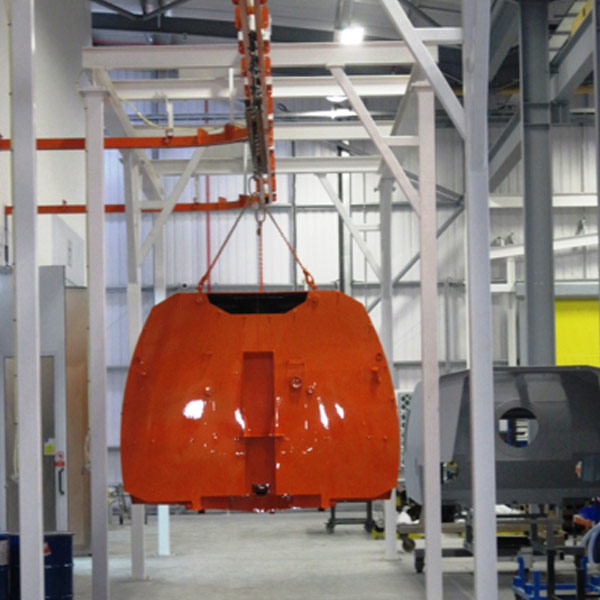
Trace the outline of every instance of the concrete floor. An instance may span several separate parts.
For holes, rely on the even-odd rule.
[[[110,537],[111,600],[180,600],[193,599],[228,600],[232,599],[263,600],[274,598],[289,600],[420,599],[425,597],[424,575],[415,573],[412,556],[399,549],[397,561],[386,561],[383,557],[383,540],[374,540],[359,526],[339,526],[333,535],[326,534],[324,526],[328,513],[287,512],[275,514],[216,514],[175,516],[171,520],[172,557],[156,556],[156,519],[150,517],[146,537],[148,580],[135,582],[130,579],[129,526],[111,528]],[[472,559],[445,559],[445,600],[473,599]],[[77,600],[91,599],[91,559],[78,557],[75,564],[75,596]],[[501,600],[514,599],[510,586],[514,567],[512,563],[501,565]]]

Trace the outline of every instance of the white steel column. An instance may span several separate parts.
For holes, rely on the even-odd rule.
[[[438,308],[437,269],[437,222],[436,199],[435,132],[435,99],[430,85],[416,84],[418,104],[419,158],[420,227],[420,242],[421,258],[420,265],[421,287],[421,340],[423,400],[424,480],[425,551],[426,561],[426,595],[428,600],[440,600],[443,596],[442,558],[441,538],[442,534],[441,505],[439,386],[439,372],[437,338]]]
[[[593,17],[594,35],[593,60],[594,72],[594,96],[595,118],[596,165],[596,177],[598,213],[597,217],[598,221],[598,225],[600,225],[600,0],[594,0],[593,5]],[[599,243],[600,241],[600,226],[598,229]],[[598,252],[600,253],[600,243],[598,244]],[[598,256],[600,260],[600,254]]]
[[[164,225],[156,237],[154,248],[154,303],[158,304],[166,299],[166,255],[165,232]],[[158,552],[159,556],[170,556],[170,536],[169,505],[158,505]]]
[[[517,322],[517,301],[515,284],[516,282],[516,261],[514,256],[506,259],[506,273],[507,286],[509,290],[506,295],[507,301],[507,334],[508,366],[517,366],[518,355]]]
[[[475,597],[479,600],[498,600],[498,588],[495,504],[496,499],[494,395],[493,383],[491,271],[489,254],[490,236],[489,200],[488,129],[487,119],[490,21],[490,0],[463,0],[463,30],[465,38],[463,45],[464,100],[466,119],[465,158],[465,188],[468,249],[468,290],[470,334],[470,400],[471,422],[472,489],[474,523]]]
[[[380,196],[381,267],[381,319],[380,338],[387,360],[390,373],[394,382],[395,378],[393,354],[393,305],[391,240],[392,222],[392,195],[394,180],[390,178],[381,179],[379,188]],[[396,490],[394,487],[390,498],[384,502],[385,520],[385,556],[387,560],[397,559],[397,546],[396,527],[397,523],[396,500]]]
[[[127,243],[128,271],[127,299],[128,309],[128,333],[130,352],[130,359],[133,355],[142,327],[141,269],[139,260],[140,244],[141,209],[140,211],[141,192],[139,167],[132,154],[128,153],[124,163]],[[131,505],[131,554],[132,578],[138,580],[144,579],[145,572],[144,527],[145,505]]]
[[[39,287],[37,244],[36,143],[33,84],[35,36],[34,29],[34,0],[12,0],[12,12],[10,58],[12,99],[11,105],[12,131],[12,165],[14,217],[15,275],[15,326],[18,412],[20,416],[18,436],[19,476],[20,577],[21,597],[30,600],[44,600],[43,516],[40,358]]]
[[[106,405],[107,387],[105,293],[104,184],[104,90],[92,89],[83,92],[86,105],[86,147],[87,181],[87,224],[89,316],[88,369],[88,392],[90,435],[91,473],[92,551],[92,600],[109,600],[108,554],[108,524],[107,501],[108,480],[107,433],[107,409]]]

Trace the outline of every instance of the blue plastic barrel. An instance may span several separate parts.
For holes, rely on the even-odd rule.
[[[9,596],[9,540],[7,534],[0,534],[0,600],[8,600]]]
[[[73,596],[73,564],[72,541],[73,534],[62,532],[45,533],[44,541],[45,585],[45,600],[71,600]],[[20,577],[19,534],[9,534],[10,562],[10,600],[20,600]]]

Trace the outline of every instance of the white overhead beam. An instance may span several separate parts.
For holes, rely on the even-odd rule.
[[[330,66],[329,68],[335,78],[343,89],[349,101],[363,125],[368,132],[372,140],[389,168],[391,173],[398,183],[402,191],[412,206],[417,215],[419,214],[419,197],[416,191],[390,147],[383,137],[371,115],[358,94],[357,94],[343,68],[336,66]]]
[[[347,173],[355,172],[359,173],[370,172],[377,173],[381,160],[381,156],[361,156],[339,157],[333,157],[278,158],[276,162],[276,172],[280,174]],[[245,173],[243,157],[235,158],[203,158],[194,171],[194,175],[226,175],[241,174]],[[157,173],[161,176],[180,176],[189,162],[184,159],[162,159],[151,161]]]
[[[239,54],[237,44],[205,44],[197,45],[122,47],[84,48],[82,52],[83,69],[138,69],[167,70],[183,68],[204,69],[222,68],[227,69],[232,68],[239,73]],[[324,66],[328,63],[355,65],[398,65],[414,63],[414,59],[406,44],[400,41],[375,41],[353,46],[344,45],[338,42],[314,43],[272,44],[270,55],[273,67],[282,68],[315,67]],[[427,52],[435,62],[438,56],[437,44],[456,43],[458,35],[453,28],[448,32],[447,39],[443,39],[443,32],[438,34],[434,29],[426,29],[418,39],[426,45]]]
[[[326,175],[322,174],[318,177],[324,189],[334,205],[347,228],[379,280],[381,281],[382,277],[381,267],[374,256],[354,222],[351,216],[328,180]]]
[[[397,0],[380,0],[384,8],[396,28],[407,44],[414,58],[433,88],[439,101],[443,106],[462,138],[464,139],[466,134],[465,117],[464,109],[434,59],[428,51],[419,34],[419,30],[413,26],[402,6]]]
[[[113,84],[118,95],[122,100],[137,101],[151,100],[158,101],[165,98],[176,100],[220,99],[228,100],[232,97],[228,77],[209,80],[183,78],[131,80],[114,80]],[[341,94],[341,90],[334,78],[326,76],[318,77],[273,77],[273,95],[274,99],[293,98],[319,98]],[[369,97],[402,96],[406,91],[409,77],[401,75],[352,76],[351,81],[361,96]],[[244,99],[244,82],[238,77],[234,83],[234,97],[240,100]]]
[[[597,207],[597,195],[594,193],[577,193],[573,194],[553,194],[553,208],[574,208]],[[496,194],[489,197],[489,205],[490,209],[518,209],[523,207],[523,197],[518,195],[512,195]]]
[[[158,236],[160,231],[168,219],[181,195],[188,183],[190,179],[194,174],[203,155],[204,149],[199,147],[194,152],[175,187],[167,199],[165,200],[164,207],[155,221],[152,229],[144,241],[141,248],[139,256],[139,264],[141,264],[151,248]]]
[[[319,122],[310,121],[294,122],[280,122],[276,120],[275,133],[275,141],[315,141],[324,140],[328,141],[337,140],[366,140],[370,138],[362,124],[358,122],[324,120]],[[142,126],[134,128],[136,133],[139,137],[147,136],[151,137],[156,136],[156,129]],[[378,121],[377,123],[382,135],[387,136],[391,134],[393,122],[389,121]]]

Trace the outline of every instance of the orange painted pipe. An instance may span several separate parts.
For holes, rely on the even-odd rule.
[[[185,136],[140,137],[113,137],[105,138],[104,149],[141,149],[164,148],[197,147],[233,143],[247,140],[247,129],[226,124],[223,131],[218,133],[209,133],[199,128],[197,135]],[[85,150],[85,138],[39,138],[36,146],[38,150]],[[0,139],[0,150],[11,150],[11,139]]]
[[[221,197],[218,202],[208,203],[177,203],[172,211],[176,213],[199,212],[213,212],[242,209],[250,200],[248,196],[241,195],[239,200],[235,201],[227,201]],[[59,205],[40,205],[37,210],[38,214],[87,214],[87,205],[77,205],[61,204]],[[105,214],[120,213],[125,213],[126,209],[125,205],[121,204],[107,204],[105,207]],[[158,213],[162,210],[158,208],[143,208],[141,213]],[[13,206],[5,206],[4,211],[6,215],[12,215],[14,211]]]
[[[275,510],[299,507],[327,508],[342,500],[365,500],[385,498],[396,485],[399,460],[399,430],[394,390],[386,359],[365,307],[338,291],[313,291],[300,293],[226,294],[179,293],[154,307],[144,327],[133,356],[125,389],[121,430],[121,451],[124,486],[135,502],[158,504],[183,504],[193,509]]]

